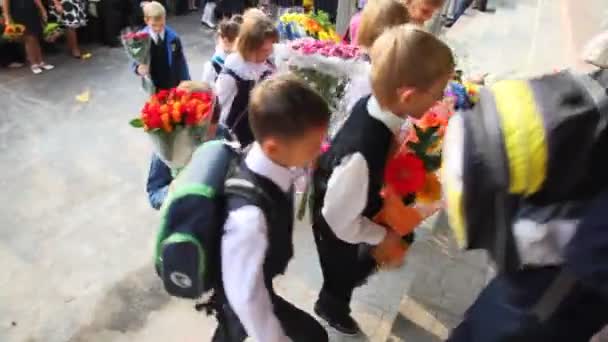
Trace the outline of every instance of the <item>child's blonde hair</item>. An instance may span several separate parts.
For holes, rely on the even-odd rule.
[[[397,0],[374,0],[368,2],[361,13],[361,20],[357,36],[357,45],[367,48],[371,48],[375,40],[388,28],[404,24],[409,22],[409,15],[406,6]]]
[[[252,10],[247,10],[243,16],[243,22],[240,27],[235,49],[240,53],[247,60],[251,53],[262,47],[265,42],[270,39],[274,43],[278,42],[279,34],[272,20],[262,12],[256,9],[250,9]]]
[[[371,76],[371,82],[374,95],[382,106],[392,105],[398,95],[398,89],[405,87],[411,87],[422,90],[427,90],[443,77],[449,76],[453,72],[455,65],[454,59],[451,49],[443,42],[432,34],[414,25],[409,24],[387,29],[376,41],[373,45],[370,54],[372,63]]]
[[[161,17],[165,17],[166,15],[166,11],[163,5],[160,3],[156,1],[150,1],[152,2],[147,2],[143,7],[143,9],[144,17],[151,18]]]

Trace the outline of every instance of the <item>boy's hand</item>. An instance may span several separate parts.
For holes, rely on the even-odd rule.
[[[206,82],[188,81],[182,81],[177,88],[185,90],[189,92],[211,92],[212,88]]]
[[[139,66],[138,64],[137,71],[138,75],[143,76],[147,76],[149,73],[149,66],[145,64],[140,64]]]
[[[378,245],[372,249],[372,255],[378,264],[380,266],[384,268],[397,268],[403,265],[405,253],[407,248],[401,237],[393,231],[389,229],[383,241]]]

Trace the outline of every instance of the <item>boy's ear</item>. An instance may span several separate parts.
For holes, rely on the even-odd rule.
[[[265,138],[260,144],[262,148],[262,149],[268,156],[272,156],[276,155],[279,148],[279,143],[276,139],[272,137]]]
[[[399,100],[401,103],[405,103],[409,102],[413,95],[415,91],[415,89],[411,87],[402,87],[397,89],[397,96]]]

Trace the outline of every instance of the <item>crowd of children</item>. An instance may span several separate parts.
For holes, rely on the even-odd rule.
[[[221,278],[214,297],[214,311],[219,324],[212,341],[243,341],[249,336],[258,341],[328,341],[327,331],[317,320],[278,295],[273,288],[273,278],[284,272],[293,256],[293,205],[295,169],[314,165],[312,213],[312,228],[324,281],[313,310],[316,315],[334,329],[346,335],[361,334],[359,324],[352,318],[350,305],[354,289],[361,285],[380,267],[400,267],[407,248],[401,236],[372,220],[384,204],[380,194],[387,160],[394,151],[402,128],[409,119],[418,119],[444,95],[444,91],[455,70],[454,56],[447,45],[421,27],[441,6],[442,0],[371,0],[354,20],[350,30],[351,39],[363,48],[371,64],[370,74],[361,77],[357,92],[350,94],[349,116],[332,140],[329,149],[321,153],[321,145],[326,138],[330,112],[327,104],[319,94],[293,75],[273,75],[275,71],[271,58],[278,35],[274,22],[260,10],[248,10],[242,15],[223,20],[217,27],[217,47],[214,55],[206,64],[201,82],[191,81],[179,37],[165,23],[163,7],[154,1],[146,5],[144,11],[147,29],[154,41],[151,65],[134,65],[137,75],[151,78],[156,88],[213,89],[218,98],[219,120],[218,138],[235,141],[248,148],[237,168],[236,175],[262,193],[274,206],[272,210],[246,197],[227,193],[225,221],[221,233],[219,271]],[[165,202],[173,176],[170,170],[157,156],[153,156],[147,188],[152,206],[157,209]],[[377,250],[386,248],[403,251],[402,257],[385,259]],[[460,341],[465,327],[460,327],[451,339]]]

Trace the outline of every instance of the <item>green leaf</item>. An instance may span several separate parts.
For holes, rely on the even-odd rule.
[[[425,157],[424,159],[425,169],[429,172],[433,172],[437,170],[438,170],[441,165],[441,154],[437,154],[439,155],[430,155]]]
[[[143,128],[144,126],[143,122],[141,118],[137,118],[132,120],[128,123],[133,127],[136,128]]]

